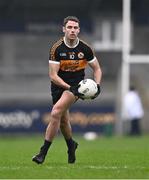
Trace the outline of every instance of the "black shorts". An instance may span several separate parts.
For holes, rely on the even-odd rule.
[[[52,93],[52,98],[53,104],[57,104],[56,103],[60,98],[61,97],[63,92],[65,91],[61,89],[60,89],[58,90],[57,90],[53,92]]]
[[[51,87],[52,97],[53,104],[57,104],[56,103],[60,98],[65,90],[66,89],[64,89],[60,87],[59,87],[53,83],[51,83]],[[76,82],[70,82],[67,84],[71,84],[69,85],[73,86],[77,85],[80,81],[81,80],[76,80]]]

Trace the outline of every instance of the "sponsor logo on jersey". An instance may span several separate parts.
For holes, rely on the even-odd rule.
[[[61,60],[60,65],[60,69],[63,71],[69,71],[73,72],[78,71],[84,69],[85,69],[86,65],[87,65],[87,61],[84,59],[79,60],[75,60],[69,59],[70,60],[66,59],[68,60]]]
[[[66,56],[66,53],[60,53],[61,58],[62,57]]]
[[[84,57],[84,53],[83,52],[79,52],[78,54],[78,58],[82,59]]]

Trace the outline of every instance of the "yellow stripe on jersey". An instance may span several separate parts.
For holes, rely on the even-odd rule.
[[[86,59],[83,59],[79,60],[61,60],[60,63],[60,69],[63,71],[69,71],[73,72],[78,71],[84,69],[85,69],[85,68],[87,64],[87,63]]]
[[[56,59],[55,55],[55,51],[58,46],[62,44],[63,38],[62,38],[56,42],[52,47],[50,52],[50,56],[51,60],[55,60]]]
[[[80,41],[90,48],[92,50],[93,54],[95,54],[93,48],[86,42],[81,39],[80,40]]]

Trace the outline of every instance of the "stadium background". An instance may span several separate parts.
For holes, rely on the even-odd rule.
[[[56,0],[52,1],[46,0],[1,0],[0,3],[0,133],[10,133],[21,132],[26,133],[31,132],[43,132],[50,117],[51,101],[49,85],[48,68],[48,54],[49,46],[62,35],[61,28],[63,18],[69,15],[75,15],[81,20],[81,32],[80,37],[92,45],[100,62],[103,71],[102,88],[101,94],[95,101],[78,101],[71,109],[71,121],[73,126],[74,132],[79,132],[94,131],[100,134],[110,135],[117,134],[116,124],[119,120],[117,107],[121,98],[119,94],[121,77],[122,49],[122,0],[86,0],[72,1],[64,0],[60,1]],[[131,24],[132,28],[131,53],[149,54],[149,14],[148,9],[149,5],[149,1],[145,0],[132,0],[132,18]],[[148,116],[149,101],[148,64],[137,64],[131,66],[130,82],[134,83],[140,92],[145,110],[145,115],[141,123],[142,128],[144,133],[148,133],[149,129]],[[88,68],[86,72],[86,77],[92,77],[92,73]],[[123,122],[123,134],[126,131],[125,126],[125,122]]]

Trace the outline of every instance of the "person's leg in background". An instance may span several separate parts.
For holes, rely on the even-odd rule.
[[[131,130],[130,135],[140,135],[141,134],[140,127],[140,119],[138,118],[134,118],[136,119],[131,120]]]
[[[133,121],[135,122],[133,122],[134,130],[134,134],[137,135],[141,135],[140,124],[140,119],[139,118],[135,118]]]

